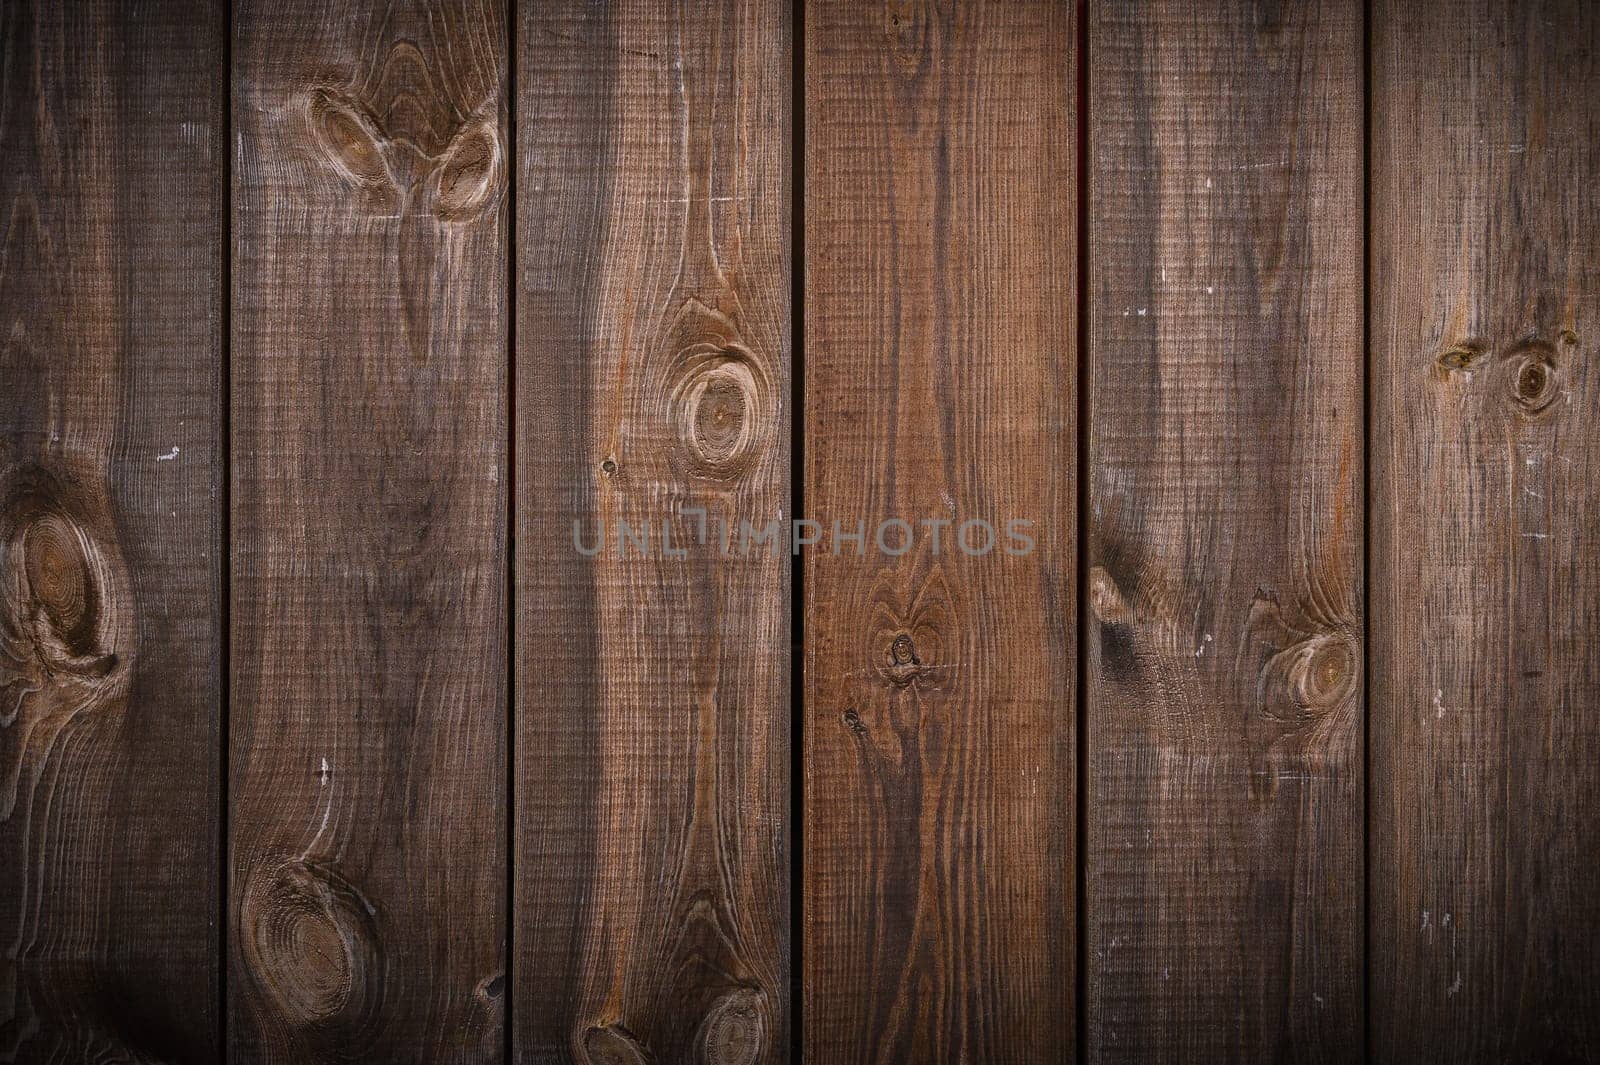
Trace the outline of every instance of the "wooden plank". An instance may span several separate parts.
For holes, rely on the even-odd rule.
[[[1087,1037],[1095,1061],[1350,1061],[1361,1056],[1363,912],[1362,528],[1362,11],[1359,2],[1217,5],[1097,3],[1090,31],[1091,162],[1090,543],[1088,647]]]
[[[1600,249],[1592,229],[1600,211],[1600,10],[1579,0],[1508,4],[1462,0],[1416,5],[1384,0],[1374,8],[1371,237],[1372,437],[1372,988],[1376,1059],[1386,1061],[1579,1061],[1600,1058],[1600,960],[1594,951],[1600,899],[1589,867],[1600,848],[1600,677],[1594,630],[1600,615],[1600,431],[1592,417],[1600,397],[1594,350],[1600,330]]]
[[[233,1062],[490,1062],[502,1059],[506,896],[507,276],[506,22],[503,5],[493,0],[368,4],[254,1],[236,7],[234,53],[233,521],[230,1044]]]
[[[873,5],[820,0],[806,11],[806,510],[821,524],[822,542],[805,553],[804,1045],[808,1062],[1066,1062],[1075,1056],[1075,774],[1077,90],[1074,5],[1031,2]],[[970,555],[958,540],[967,522],[990,522],[1000,547]],[[1031,552],[1006,534],[1011,520],[1030,522]],[[976,552],[988,542],[982,526],[969,527],[966,542]],[[861,551],[833,532],[866,531]]]
[[[223,19],[215,4],[200,1],[19,3],[0,4],[0,567],[0,1062],[212,1060],[218,1045],[220,567]]]
[[[739,552],[739,522],[758,528],[789,517],[789,12],[783,0],[586,3],[523,4],[518,47],[517,788],[514,1027],[518,1061],[757,1063],[788,1061],[788,558],[781,543]],[[649,549],[617,545],[620,522],[651,536]],[[574,521],[590,547],[604,527],[606,547],[590,557],[575,549]],[[723,557],[721,526],[733,530],[733,557]]]

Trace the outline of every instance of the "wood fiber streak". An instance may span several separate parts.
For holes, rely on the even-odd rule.
[[[1161,2],[1091,4],[1090,445],[1087,701],[1087,1036],[1091,1059],[1103,1062],[1349,1062],[1361,1054],[1362,890],[1362,14],[1359,2],[1193,4]]]
[[[229,1038],[232,1062],[481,1063],[503,1058],[506,907],[507,259],[504,5],[486,0],[386,4],[253,1],[236,4],[233,56],[234,155],[232,725]]]
[[[1512,4],[1451,0],[1416,5],[1383,0],[1374,7],[1371,231],[1372,499],[1372,999],[1376,1059],[1395,1062],[1571,1062],[1600,1060],[1600,895],[1591,869],[1600,845],[1600,501],[1600,368],[1595,365],[1600,318],[1600,11],[1582,0]]]
[[[825,544],[806,550],[804,1012],[806,1061],[818,1063],[1061,1062],[1074,1057],[1076,502],[1076,33],[1072,5],[1036,2],[876,3],[820,0],[806,10],[806,509],[823,524]],[[1006,546],[1006,521],[1031,521],[1032,552],[967,556],[955,540],[964,521],[991,522]],[[874,542],[881,521],[909,521],[917,537],[909,551],[891,556]],[[865,524],[864,553],[832,536],[835,521],[846,534]],[[904,529],[891,525],[883,538],[892,551],[904,546]],[[936,551],[929,521],[947,521]]]
[[[0,5],[0,828],[0,1062],[211,1062],[218,1051],[220,475],[223,18],[215,4],[174,0],[137,5],[14,1]]]
[[[789,520],[789,13],[780,0],[634,0],[607,5],[563,1],[523,5],[518,41],[517,540],[515,1055],[518,1062],[641,1065],[646,1062],[748,1065],[789,1061],[788,774],[789,559],[782,543],[740,554],[739,525]],[[651,543],[618,547],[620,521]],[[729,558],[721,546],[723,527],[734,534]]]

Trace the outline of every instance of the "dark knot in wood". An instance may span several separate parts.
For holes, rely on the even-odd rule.
[[[295,1027],[359,1029],[375,1015],[381,996],[382,965],[375,909],[354,886],[322,863],[296,859],[260,873],[246,884],[240,912],[240,948],[250,973],[287,1022]]]

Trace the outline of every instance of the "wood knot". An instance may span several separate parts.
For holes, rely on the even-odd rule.
[[[1114,580],[1104,567],[1096,565],[1092,568],[1089,579],[1088,598],[1091,611],[1099,622],[1104,625],[1118,626],[1131,625],[1135,619],[1135,613],[1118,588]]]
[[[853,708],[848,708],[843,712],[842,719],[847,728],[855,735],[862,736],[868,732],[867,728],[857,711]]]
[[[734,342],[718,345],[697,344],[678,354],[671,389],[671,416],[691,474],[708,479],[731,480],[741,476],[752,464],[772,430],[773,416],[769,382],[751,352]]]
[[[905,688],[929,669],[924,664],[910,635],[902,632],[894,637],[890,644],[888,655],[889,660],[883,672],[895,687]]]
[[[1483,356],[1483,349],[1474,342],[1465,342],[1451,347],[1438,356],[1438,363],[1446,372],[1470,372]]]
[[[40,469],[13,471],[0,502],[0,726],[13,720],[30,694],[60,686],[97,691],[128,662],[133,638],[132,613],[120,560],[110,539],[94,534],[95,523],[81,510],[65,483]],[[83,706],[82,698],[70,697],[60,705]]]
[[[497,197],[503,182],[504,161],[497,129],[489,119],[483,118],[463,125],[434,165],[432,207],[435,215],[441,222],[454,223],[466,222],[481,215]]]
[[[390,168],[385,147],[386,140],[373,117],[355,101],[330,89],[318,88],[311,91],[306,100],[308,121],[316,143],[333,167],[360,196],[363,206],[375,214],[394,214],[398,208],[400,197],[398,184]]]
[[[618,1022],[607,1025],[591,1027],[585,1032],[582,1042],[583,1057],[588,1065],[652,1065],[654,1058],[639,1040],[625,1027]]]
[[[418,139],[389,130],[385,121],[358,101],[333,89],[319,86],[306,96],[306,113],[313,140],[332,167],[357,194],[361,207],[369,213],[389,217],[399,216],[415,206],[431,213],[438,222],[456,224],[478,218],[495,202],[504,183],[504,153],[493,117],[478,116],[456,123],[452,137],[435,153],[424,147],[429,137]]]
[[[1512,353],[1516,359],[1513,383],[1514,400],[1525,414],[1534,415],[1547,409],[1559,393],[1552,351],[1547,345],[1537,342],[1529,342],[1518,346]]]
[[[908,634],[903,633],[895,637],[891,645],[890,651],[893,664],[898,665],[916,664],[917,660],[914,642]]]
[[[249,972],[290,1024],[301,1027],[354,1029],[362,1026],[375,1014],[381,995],[382,973],[375,910],[354,886],[323,864],[294,859],[254,878],[246,887],[240,907],[240,948]]]
[[[1352,641],[1341,635],[1316,635],[1290,649],[1293,657],[1289,669],[1291,688],[1296,706],[1306,712],[1319,712],[1335,708],[1353,693],[1358,672],[1356,651]]]
[[[741,987],[722,995],[711,1007],[700,1025],[696,1039],[699,1059],[704,1065],[751,1065],[759,1059],[766,1039],[765,997],[757,988]]]

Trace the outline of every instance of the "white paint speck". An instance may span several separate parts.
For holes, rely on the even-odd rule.
[[[179,457],[181,450],[177,445],[172,447],[171,451],[165,454],[156,456],[156,462],[167,461],[171,461],[175,460]]]
[[[1206,181],[1206,188],[1213,188],[1213,181],[1209,177]]]
[[[1443,694],[1442,689],[1436,689],[1433,699],[1433,708],[1435,712],[1436,719],[1440,719],[1444,716],[1446,711],[1442,701]],[[1424,911],[1424,928],[1426,925],[1426,911]]]
[[[322,786],[326,787],[331,776],[331,771],[327,760],[324,756],[321,760],[319,774],[319,779]]]
[[[490,482],[494,484],[499,484],[499,473],[497,464],[491,464],[488,473]]]
[[[1214,285],[1207,285],[1206,290],[1207,294],[1214,294],[1215,289]]]
[[[1143,317],[1147,316],[1148,312],[1148,308],[1142,307],[1137,310],[1138,316]]]
[[[1457,972],[1453,982],[1447,990],[1447,997],[1452,997],[1460,991],[1462,986],[1462,978],[1459,972]]]
[[[1214,636],[1210,633],[1205,633],[1203,638],[1195,653],[1196,658],[1202,657],[1205,652],[1207,646],[1214,641]]]
[[[1312,997],[1318,1009],[1325,1008],[1325,999],[1319,994],[1313,993]]]

